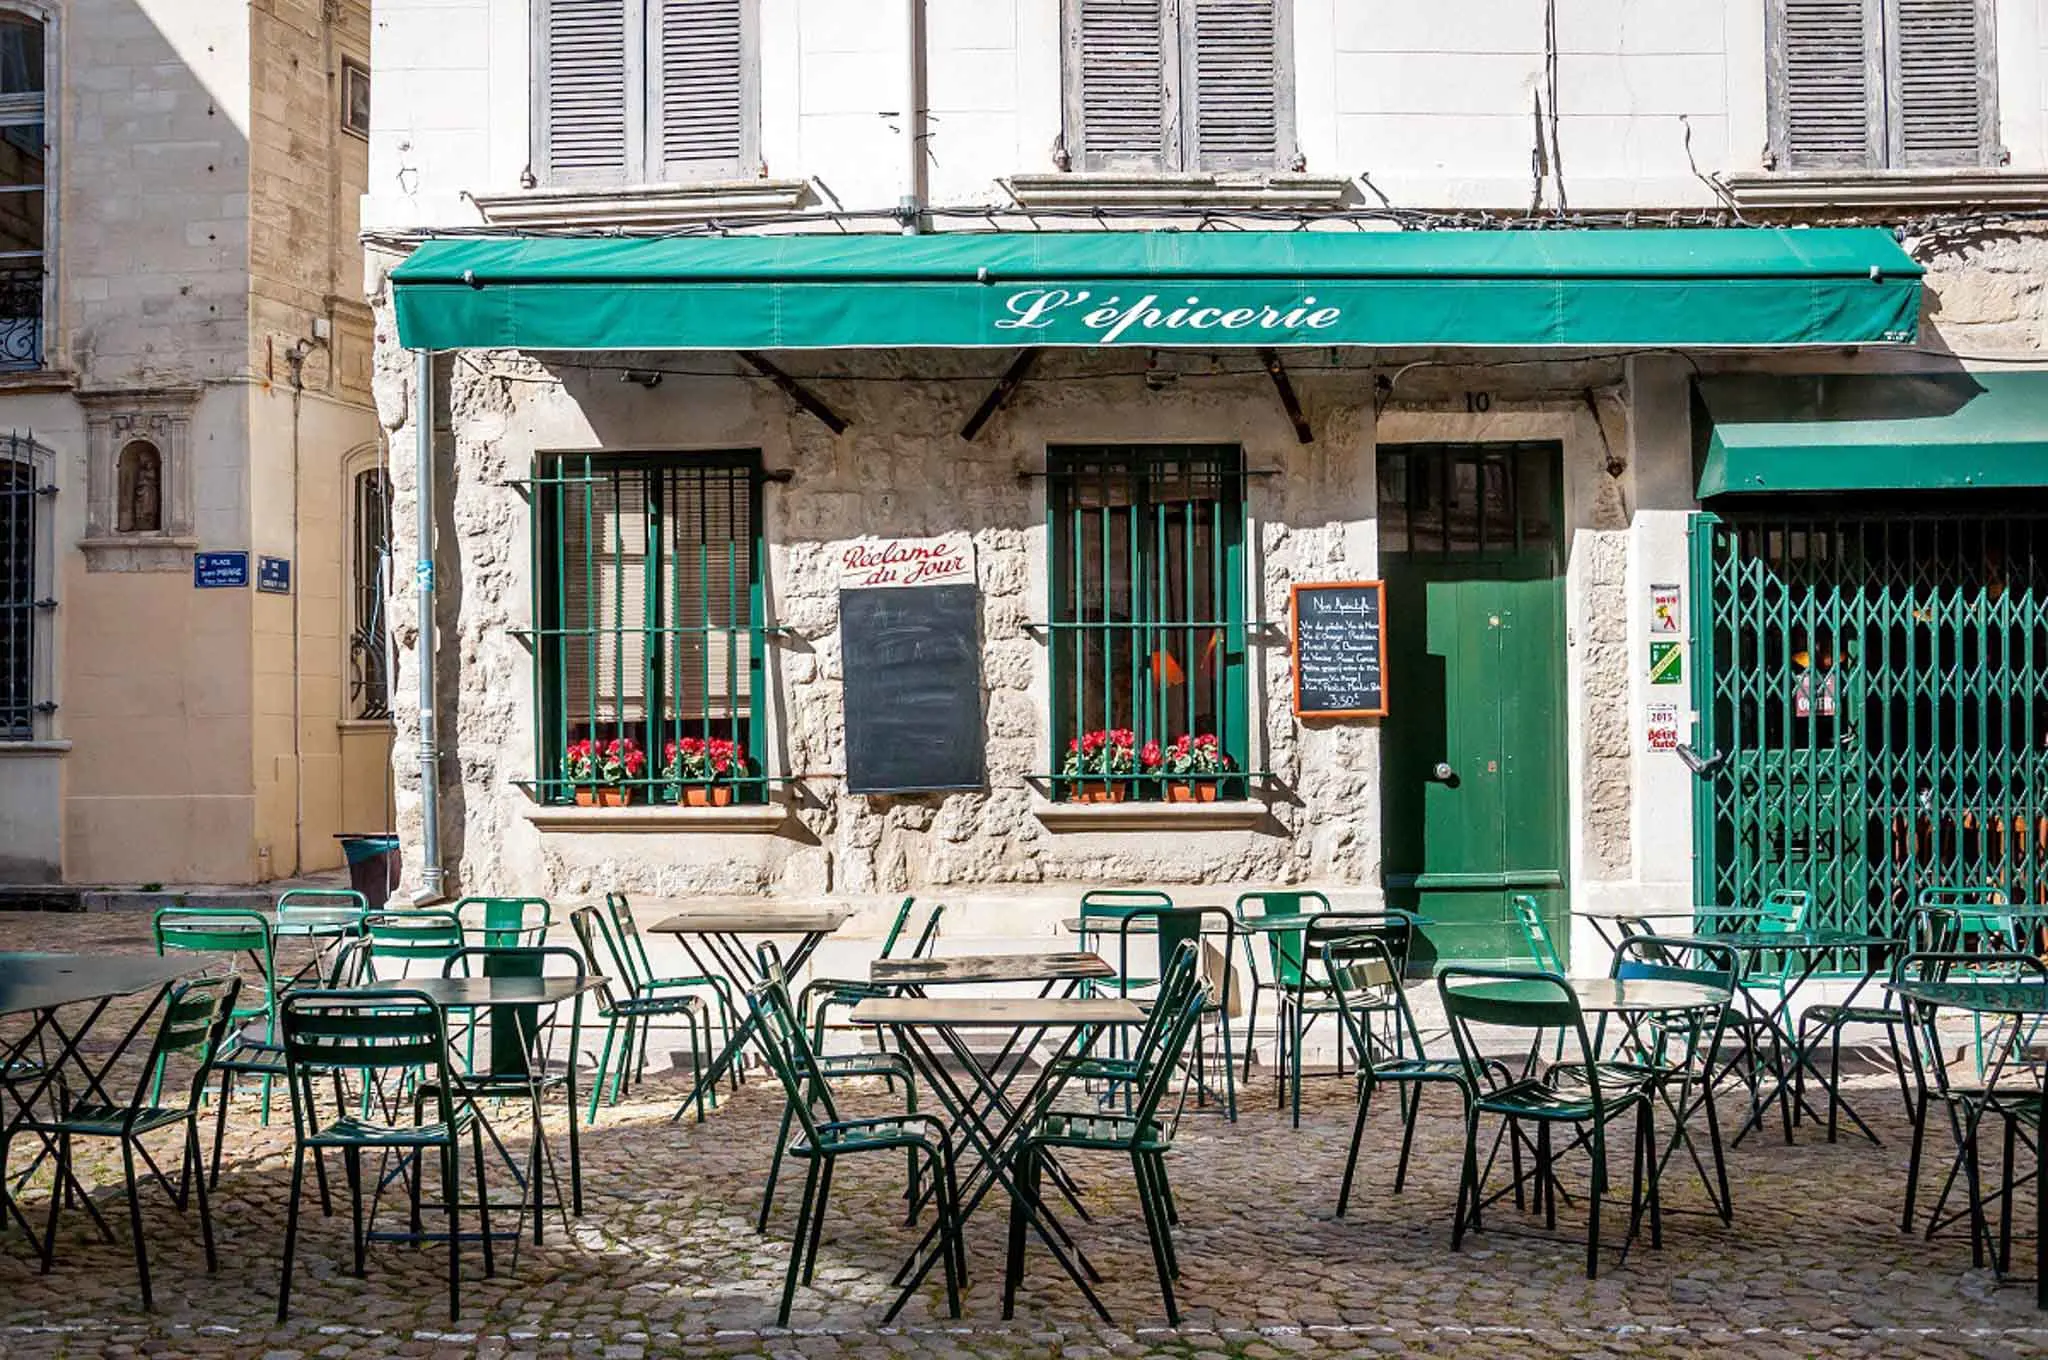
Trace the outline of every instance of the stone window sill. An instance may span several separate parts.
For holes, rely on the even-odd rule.
[[[1069,173],[1012,175],[1001,183],[1022,208],[1169,207],[1218,208],[1332,208],[1344,205],[1356,190],[1351,178],[1288,172],[1239,176],[1199,173],[1073,172]]]
[[[337,729],[344,733],[363,732],[389,733],[395,731],[395,722],[389,718],[350,718],[337,720]]]
[[[527,821],[543,832],[589,834],[665,832],[669,833],[774,834],[787,824],[790,810],[780,803],[719,807],[689,807],[667,804],[647,806],[606,807],[530,804],[522,810]]]
[[[0,741],[0,758],[10,757],[57,756],[67,755],[72,750],[72,741],[61,740],[50,740]]]
[[[17,394],[44,392],[67,392],[75,390],[78,384],[77,375],[70,370],[58,367],[45,367],[36,369],[0,371],[0,393]]]
[[[1051,832],[1172,832],[1252,829],[1266,822],[1270,816],[1266,803],[1246,800],[1199,803],[1126,802],[1120,803],[1040,803],[1033,811],[1042,825]]]
[[[754,179],[651,186],[600,186],[533,190],[517,193],[470,196],[487,224],[532,227],[638,227],[655,229],[698,224],[713,218],[789,212],[801,206],[811,191],[808,180]]]
[[[1723,174],[1717,178],[1743,208],[1866,208],[1979,206],[2038,207],[2048,198],[2048,174],[1987,168],[1957,168],[1928,170],[1878,171],[1861,169]]]
[[[86,560],[88,572],[182,572],[191,570],[192,555],[199,545],[197,537],[177,534],[141,533],[137,534],[80,538],[77,545]]]

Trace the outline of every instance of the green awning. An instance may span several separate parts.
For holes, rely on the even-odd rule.
[[[1735,493],[2048,487],[2048,373],[1951,371],[1938,373],[1711,377],[1697,381],[1694,420],[1701,498]]]
[[[540,350],[1091,346],[1218,347],[1308,346],[1751,347],[1911,342],[1916,332],[1922,271],[1883,229],[1853,228],[1376,232],[1076,232],[638,239],[448,239],[428,241],[392,274],[401,344],[415,349],[506,347]]]

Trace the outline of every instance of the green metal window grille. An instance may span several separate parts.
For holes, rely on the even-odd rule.
[[[1153,740],[1166,748],[1183,735],[1214,734],[1237,771],[1247,770],[1246,629],[1243,595],[1244,473],[1241,449],[1220,445],[1057,448],[1048,451],[1053,721],[1053,770],[1058,773],[1072,740],[1092,730],[1129,729],[1140,749]],[[1075,797],[1078,784],[1105,785],[1115,797],[1164,798],[1172,778],[1156,774],[1111,781],[1054,779],[1056,794]],[[1242,776],[1217,783],[1219,796],[1241,796]]]
[[[1694,816],[1698,901],[1751,906],[1773,887],[1810,892],[1809,924],[1895,933],[1922,886],[2001,884],[2018,903],[2048,900],[2048,512],[2026,509],[1998,514],[1874,510],[1829,516],[1700,514],[1691,522],[1694,698],[1700,721],[1695,743],[1713,772],[1696,785]]]
[[[34,640],[37,604],[35,584],[37,489],[33,465],[19,436],[9,436],[6,446],[0,448],[0,740],[26,740],[34,737]]]
[[[564,772],[564,755],[577,741],[631,740],[646,757],[640,774],[620,781],[635,802],[699,801],[692,792],[703,784],[667,773],[671,743],[729,741],[746,762],[736,777],[719,781],[734,802],[761,802],[765,796],[763,723],[758,705],[765,675],[761,469],[757,451],[666,455],[553,455],[540,462],[534,479],[535,707],[539,715],[536,793],[542,802],[573,802],[579,785]]]

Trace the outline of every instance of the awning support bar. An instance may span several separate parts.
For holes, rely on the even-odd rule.
[[[1034,347],[1021,350],[977,408],[961,428],[960,437],[964,440],[974,440],[986,424],[1006,403],[1036,362],[1040,349]]]
[[[1276,349],[1264,348],[1259,351],[1260,357],[1276,389],[1280,401],[1295,431],[1299,443],[1306,445],[1313,442],[1314,434]]]
[[[737,356],[784,392],[795,404],[827,426],[834,435],[844,433],[849,423],[800,382],[756,351],[740,350]]]

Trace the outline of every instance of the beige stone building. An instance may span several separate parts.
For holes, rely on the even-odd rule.
[[[388,826],[388,713],[380,604],[387,482],[369,392],[372,320],[360,297],[359,200],[366,186],[370,30],[367,0],[7,0],[0,7],[0,267],[6,272],[0,318],[0,883],[253,882],[339,864],[335,833]]]
[[[1527,957],[1511,899],[1532,896],[1568,953],[1604,964],[1588,911],[1677,911],[1798,887],[1828,923],[1892,922],[1921,886],[1992,879],[2031,901],[2048,895],[2048,713],[2016,641],[2048,607],[2038,434],[2048,191],[2048,33],[2029,4],[1870,2],[1847,27],[1799,0],[1537,6],[1510,0],[1205,5],[1021,0],[379,0],[376,63],[403,91],[377,108],[368,201],[379,413],[392,440],[400,552],[434,588],[431,626],[396,598],[399,824],[430,889],[944,898],[964,935],[1046,934],[1089,885],[1152,885],[1217,904],[1252,886],[1314,887],[1345,903],[1420,905],[1442,956]],[[966,541],[976,590],[967,766],[894,791],[862,774],[857,728],[887,705],[861,696],[843,564],[870,545]],[[1384,582],[1384,703],[1301,714],[1294,586]],[[1209,802],[1141,777],[1110,802],[1064,768],[1072,741],[1124,726],[1145,740],[1217,735],[1236,768]],[[657,773],[680,738],[733,740],[749,762],[729,806],[692,806],[690,781]],[[631,736],[648,756],[626,807],[586,799],[578,743]],[[426,708],[417,701],[422,636],[439,648]],[[1265,326],[1273,302],[1272,348],[1216,330]]]

